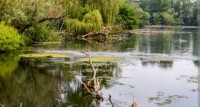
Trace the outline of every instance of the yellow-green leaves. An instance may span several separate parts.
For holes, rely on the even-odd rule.
[[[23,42],[22,35],[19,34],[17,30],[17,29],[14,28],[6,25],[5,24],[4,22],[0,22],[0,51],[6,51],[15,49],[21,45],[22,43],[23,45]]]

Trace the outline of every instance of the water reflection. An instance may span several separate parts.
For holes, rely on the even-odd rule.
[[[18,66],[18,60],[21,58],[16,55],[14,54],[16,53],[9,53],[7,54],[0,54],[0,70],[4,70],[0,72],[0,77],[3,77],[13,72]]]
[[[198,46],[197,42],[198,42],[197,36],[198,37],[196,33],[191,33],[193,34],[162,34],[144,35],[139,35],[138,38],[138,46],[139,52],[152,53],[172,54],[176,54],[175,55],[179,54],[196,55],[197,55]]]
[[[173,61],[148,61],[144,62],[141,62],[143,66],[151,65],[152,66],[157,66],[163,69],[168,69],[173,67]]]
[[[12,60],[9,64],[9,60],[1,60],[7,65],[0,65],[0,69],[6,69],[0,73],[6,72],[6,74],[1,74],[0,89],[0,103],[5,104],[8,106],[19,106],[22,101],[24,106],[33,106],[31,107],[40,106],[44,107],[49,106],[65,106],[69,104],[69,103],[73,106],[83,106],[85,107],[90,105],[94,105],[95,100],[90,96],[88,96],[86,91],[82,87],[81,82],[89,79],[89,77],[92,77],[91,68],[88,63],[62,63],[65,62],[69,62],[71,59],[63,58],[23,58],[19,59],[16,54],[16,56],[19,61],[14,61]],[[105,63],[94,63],[95,66],[98,70],[97,74],[97,78],[101,79],[102,88],[111,88],[114,84],[106,82],[114,77],[121,77],[121,69],[116,63],[112,62],[107,62]],[[12,72],[7,76],[7,72]],[[65,101],[65,103],[59,101]],[[1,56],[4,57],[6,56]],[[98,104],[100,103],[95,103]]]

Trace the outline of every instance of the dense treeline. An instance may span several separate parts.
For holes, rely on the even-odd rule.
[[[198,0],[138,0],[137,2],[143,10],[148,12],[151,16],[150,19],[150,23],[154,25],[154,24],[165,25],[190,25],[197,26],[198,24],[197,16],[198,14]]]
[[[72,34],[75,36],[81,35],[89,33],[95,33],[101,31],[104,26],[109,26],[118,25],[125,29],[133,29],[137,28],[142,27],[148,24],[176,25],[197,25],[197,1],[183,0],[141,0],[137,1],[131,0],[0,0],[0,25],[2,29],[0,31],[0,45],[1,43],[0,51],[3,51],[15,49],[21,45],[25,44],[29,44],[34,41],[40,42],[47,41],[59,41],[64,38],[60,35]]]

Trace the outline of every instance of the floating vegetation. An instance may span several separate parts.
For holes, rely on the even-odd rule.
[[[24,54],[20,55],[21,57],[30,58],[37,58],[48,57],[57,58],[61,58],[70,57],[67,55],[53,54],[42,54],[36,53],[38,54]]]
[[[43,45],[56,44],[61,44],[63,42],[33,42],[34,45]]]
[[[122,59],[122,57],[93,57],[92,60],[94,62],[103,62],[117,60]],[[78,59],[78,61],[88,61],[89,63],[89,58],[81,58],[83,59]]]
[[[157,92],[157,96],[155,97],[150,97],[148,98],[150,103],[152,102],[156,102],[154,103],[159,106],[164,106],[168,104],[175,103],[180,100],[177,99],[184,98],[189,98],[185,96],[176,95],[164,96],[164,93],[162,92]]]
[[[188,83],[198,83],[198,76],[193,76],[183,75],[178,78],[176,79],[179,80],[180,80],[184,78],[187,79]]]
[[[148,61],[173,61],[173,58],[169,58],[163,57],[165,58],[158,57],[154,57],[152,58],[147,58]]]
[[[159,34],[157,33],[166,34],[175,34],[173,33],[180,34],[185,34],[186,33],[190,34],[193,32],[184,32],[180,31],[168,30],[164,30],[150,29],[135,29],[137,30],[133,30],[129,31],[129,33],[140,34]]]

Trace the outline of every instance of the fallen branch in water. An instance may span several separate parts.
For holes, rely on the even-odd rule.
[[[88,93],[92,93],[91,92],[87,86],[84,82],[82,82],[83,86],[84,86]]]
[[[93,79],[94,85],[93,86],[94,92],[91,92],[88,87],[92,87],[91,86],[91,82],[89,80],[88,85],[88,86],[83,82],[82,83],[85,88],[88,92],[89,93],[93,95],[93,97],[97,98],[98,99],[102,99],[103,98],[100,91],[100,87],[101,83],[100,85],[101,81],[96,80],[96,72],[97,72],[95,68],[94,67],[93,63],[92,62],[91,54],[90,54],[89,50],[86,52],[82,52],[89,57],[89,61],[93,71]]]
[[[108,32],[110,32],[112,30],[113,26],[109,26],[107,27],[103,27],[101,31],[95,33],[91,33],[93,32],[83,35],[80,35],[77,37],[81,38],[94,37],[96,37],[100,35],[104,36],[106,38],[110,36]]]
[[[114,107],[114,105],[111,98],[111,95],[109,93],[109,98],[108,98],[112,106],[113,107]]]

